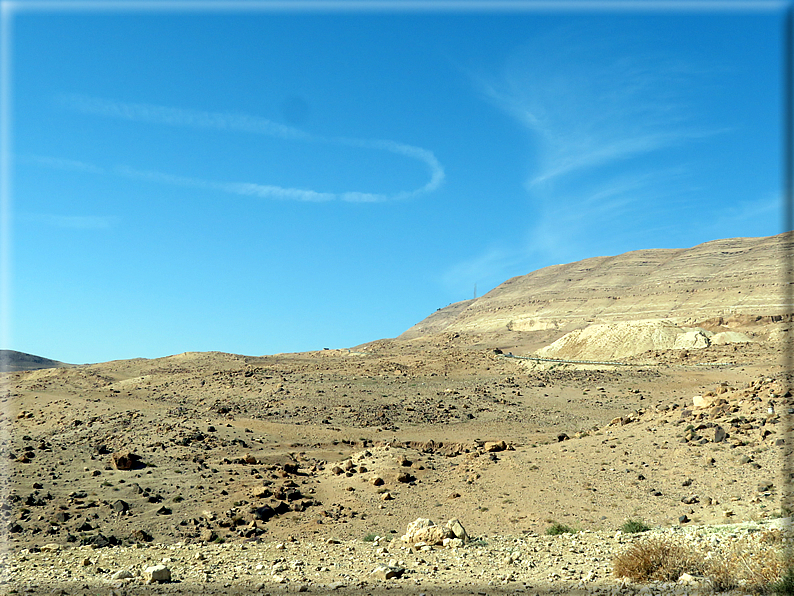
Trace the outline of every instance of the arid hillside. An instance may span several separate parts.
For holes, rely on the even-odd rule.
[[[544,339],[595,323],[656,319],[667,319],[677,323],[694,323],[718,317],[735,320],[737,316],[780,315],[791,311],[783,303],[785,255],[791,254],[793,236],[789,233],[761,238],[737,238],[712,241],[687,249],[638,250],[612,257],[597,257],[573,263],[548,267],[511,279],[479,298],[451,305],[438,311],[405,332],[400,338],[407,339],[444,332],[465,332],[510,337],[510,332],[547,332],[536,336]]]
[[[166,560],[178,581],[173,593],[245,593],[277,590],[370,593],[393,586],[448,594],[526,589],[615,588],[610,557],[630,544],[617,531],[628,519],[641,520],[661,533],[729,523],[769,523],[780,517],[786,488],[781,463],[793,454],[788,432],[793,407],[785,348],[792,316],[782,301],[782,251],[791,244],[788,236],[722,240],[685,250],[642,251],[551,267],[509,281],[481,298],[442,309],[401,336],[345,349],[257,357],[211,352],[2,373],[0,529],[13,554],[0,556],[0,584],[21,593],[92,593],[108,587],[144,594],[143,568]],[[399,539],[415,519],[460,520],[472,544],[410,544]],[[556,523],[592,533],[582,538],[544,536]],[[398,578],[370,574],[378,564],[402,569]],[[613,363],[570,363],[607,358]]]

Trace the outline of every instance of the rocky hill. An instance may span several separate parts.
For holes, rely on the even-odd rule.
[[[695,561],[731,559],[745,539],[765,542],[782,512],[791,511],[790,481],[781,464],[794,454],[789,431],[794,406],[784,349],[792,318],[782,302],[782,251],[790,246],[790,236],[715,241],[691,249],[635,252],[551,267],[509,281],[481,298],[441,309],[399,338],[374,341],[358,348],[255,357],[212,352],[0,373],[0,542],[0,592],[33,594],[160,593],[187,594],[311,593],[364,594],[499,594],[504,593],[681,594],[715,587],[700,566],[680,567],[665,581],[648,587],[616,578],[618,558],[646,538],[626,535],[622,528],[640,525],[662,541],[682,539],[696,550]],[[418,518],[458,521],[472,541],[445,536],[413,543],[400,537]],[[562,359],[595,359],[607,355],[619,364],[570,364]],[[751,586],[738,578],[730,586],[747,595]],[[148,588],[155,574],[171,585]],[[779,560],[774,551],[762,565]]]
[[[43,357],[12,350],[0,350],[0,372],[7,372],[33,370],[70,366],[69,365],[59,361],[48,359]]]
[[[783,303],[783,270],[786,255],[791,253],[794,236],[789,233],[770,237],[715,240],[687,249],[654,249],[633,251],[621,255],[596,257],[573,263],[551,266],[511,279],[479,298],[454,304],[438,311],[406,331],[400,338],[409,339],[445,332],[484,333],[507,335],[511,332],[558,332],[557,335],[591,324],[654,319],[664,319],[683,324],[691,324],[717,317],[727,319],[739,316],[780,315],[791,311]]]

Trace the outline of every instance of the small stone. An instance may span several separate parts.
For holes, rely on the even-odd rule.
[[[442,542],[442,546],[446,548],[459,548],[464,546],[464,541],[458,538],[444,538]]]
[[[415,477],[410,474],[411,473],[405,472],[400,472],[397,476],[397,481],[401,483],[409,483],[415,480]]]
[[[123,570],[119,570],[112,574],[111,579],[116,580],[128,579],[134,577],[130,571],[122,569]]]
[[[119,514],[123,514],[127,512],[129,508],[129,504],[124,501],[119,499],[112,504],[112,508],[115,513]]]

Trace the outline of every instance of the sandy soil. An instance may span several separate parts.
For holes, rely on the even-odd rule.
[[[611,559],[633,537],[615,535],[627,519],[641,519],[660,532],[690,532],[695,537],[722,523],[770,523],[781,516],[792,404],[783,345],[791,317],[747,314],[688,321],[711,333],[732,332],[753,340],[691,349],[653,349],[625,357],[622,365],[575,365],[522,359],[565,334],[562,328],[445,331],[444,313],[435,315],[434,332],[372,342],[352,349],[256,357],[217,353],[195,353],[3,374],[0,425],[0,527],[3,543],[1,586],[5,592],[115,593],[234,593],[290,591],[372,593],[390,589],[412,593],[486,594],[517,591],[632,590],[611,576]],[[474,541],[458,548],[413,549],[398,540],[416,518],[460,521]],[[144,567],[165,560],[173,568],[174,582],[147,587],[141,580]],[[372,579],[372,567],[385,562],[407,570],[401,578]],[[545,531],[556,522],[582,531],[574,536],[546,537]],[[132,578],[113,579],[114,572],[130,569]],[[523,553],[506,564],[511,552]]]

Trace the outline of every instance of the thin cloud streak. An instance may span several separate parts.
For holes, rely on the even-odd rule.
[[[125,177],[182,187],[215,190],[243,196],[254,196],[262,198],[303,201],[308,202],[326,202],[336,199],[337,195],[330,193],[321,193],[310,190],[249,183],[218,182],[189,177],[179,176],[148,170],[138,170],[125,166],[121,166],[114,169],[115,173]]]
[[[111,216],[82,216],[66,215],[44,214],[20,214],[19,218],[24,221],[26,220],[47,226],[64,229],[83,230],[107,230],[115,226],[119,218]]]
[[[319,202],[338,200],[349,202],[382,202],[408,199],[435,191],[442,185],[445,177],[444,169],[433,153],[426,149],[389,140],[377,140],[342,138],[329,138],[311,134],[296,128],[284,125],[259,117],[242,114],[207,112],[146,104],[120,102],[77,94],[68,94],[59,98],[64,105],[82,113],[131,121],[165,125],[265,135],[291,141],[311,142],[373,149],[388,152],[419,161],[425,165],[429,174],[429,181],[420,188],[389,194],[370,193],[358,191],[334,193],[306,189],[251,183],[233,183],[209,181],[123,167],[115,168],[116,173],[181,186],[207,188],[240,195],[274,199]],[[58,159],[51,158],[50,162],[40,161],[43,165],[59,167]],[[83,171],[92,171],[90,166]]]
[[[290,140],[311,140],[311,135],[297,129],[262,118],[243,114],[209,112],[146,104],[120,102],[77,94],[68,94],[59,98],[67,107],[83,113],[132,121],[167,125],[262,134]]]
[[[526,181],[527,188],[644,155],[658,150],[725,131],[693,130],[688,121],[686,89],[707,74],[696,70],[693,66],[655,55],[641,55],[630,44],[620,47],[603,32],[582,30],[571,27],[552,32],[517,51],[508,61],[498,78],[471,75],[475,85],[486,99],[515,119],[535,136],[539,154],[537,172]]]
[[[104,173],[103,169],[95,165],[76,160],[52,157],[48,156],[30,155],[17,156],[17,161],[21,163],[33,163],[46,166],[52,168],[67,171],[84,172],[98,174]]]
[[[607,255],[624,250],[628,240],[661,223],[673,209],[683,217],[690,211],[688,200],[696,189],[692,186],[691,164],[671,162],[662,151],[728,132],[726,128],[707,130],[692,125],[693,87],[707,83],[709,73],[661,54],[647,55],[637,51],[629,36],[616,39],[607,32],[572,26],[538,37],[514,53],[496,74],[467,73],[484,99],[515,120],[533,140],[536,152],[524,185],[533,215],[523,240],[499,248],[483,247],[481,253],[451,267],[441,278],[447,286],[466,289],[475,280],[498,283],[511,276],[524,274],[539,267],[584,258],[594,251]]]

